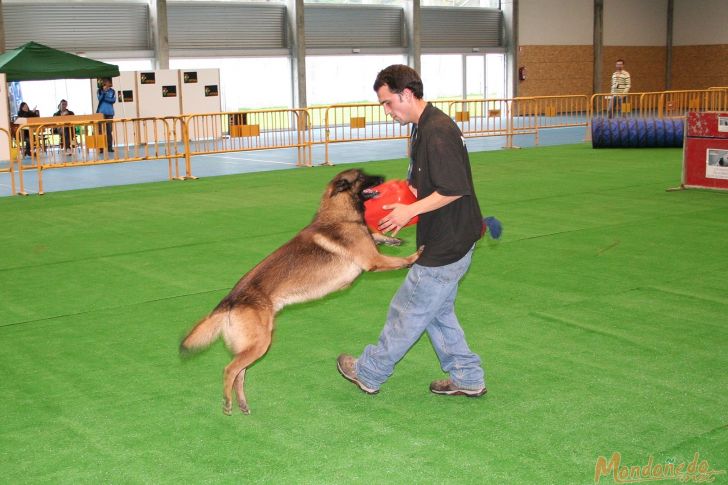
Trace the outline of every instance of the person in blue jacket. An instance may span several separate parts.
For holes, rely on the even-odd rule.
[[[116,95],[115,91],[112,87],[112,82],[111,78],[101,78],[101,85],[97,91],[97,98],[99,103],[96,112],[104,115],[104,119],[112,119],[114,116],[114,104],[116,101]],[[113,146],[112,125],[111,121],[106,123],[107,147],[108,152],[114,152]]]

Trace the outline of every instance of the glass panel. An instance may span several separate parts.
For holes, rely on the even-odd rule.
[[[349,55],[347,56],[310,56],[306,58],[307,88],[307,102],[309,106],[366,102],[367,103],[377,102],[377,97],[372,88],[377,75],[381,70],[392,64],[404,64],[404,57],[400,55]]]
[[[101,61],[108,63],[118,65],[120,71],[132,71],[153,70],[153,63],[152,59],[104,59]]]
[[[487,54],[485,60],[486,64],[485,68],[486,80],[486,84],[485,97],[490,99],[497,98],[505,98],[506,94],[505,83],[506,85],[505,60],[505,54]]]
[[[481,54],[477,55],[470,55],[466,56],[466,92],[467,98],[472,99],[485,98],[485,56]]]
[[[404,5],[404,0],[339,0],[335,1],[327,0],[304,0],[304,3],[311,3],[330,4],[355,4],[359,5],[363,4],[386,5],[391,5],[400,6]],[[260,1],[265,1],[263,0],[257,0]]]
[[[92,113],[91,97],[92,93],[90,79],[70,79],[68,80],[28,81],[19,82],[19,93],[22,99],[17,101],[19,106],[20,101],[27,102],[31,110],[37,107],[41,117],[51,117],[57,110],[61,99],[66,99],[68,103],[68,109],[79,115]],[[12,118],[17,114],[17,109],[11,113]]]
[[[290,62],[287,57],[274,57],[270,58],[205,58],[200,59],[182,58],[170,59],[170,69],[189,69],[220,68],[220,93],[222,97],[221,102],[223,111],[237,111],[243,109],[286,108],[291,107],[291,85]]]
[[[500,0],[421,0],[421,6],[435,6],[458,7],[469,7],[492,8],[500,8]]]
[[[423,55],[421,58],[421,76],[423,81],[424,87],[425,98],[430,101],[434,101],[440,99],[462,99],[463,82],[462,81],[462,55],[459,54],[455,55]]]

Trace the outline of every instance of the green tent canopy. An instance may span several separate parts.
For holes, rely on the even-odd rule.
[[[55,49],[34,42],[30,42],[22,46],[4,53],[0,55],[0,72],[5,73],[8,82],[19,81],[65,79],[87,79],[105,77],[114,77],[119,76],[118,66],[90,59]]]

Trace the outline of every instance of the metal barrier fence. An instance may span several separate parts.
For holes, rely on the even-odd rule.
[[[50,169],[167,159],[169,179],[180,179],[178,161],[184,155],[178,149],[175,139],[176,130],[170,118],[136,118],[134,119],[115,119],[82,123],[53,123],[34,125],[22,125],[17,131],[15,141],[19,152],[17,166],[19,181],[19,193],[25,195],[24,172],[30,169],[37,170],[38,194],[43,194],[43,171]],[[21,156],[27,144],[30,150],[30,161],[26,164]],[[112,140],[108,139],[110,133]]]
[[[12,193],[16,194],[15,171],[19,179],[19,193],[25,194],[24,171],[37,170],[38,193],[43,194],[43,171],[48,169],[167,159],[169,180],[193,179],[191,157],[219,153],[288,148],[298,149],[296,166],[312,166],[312,146],[319,144],[325,145],[325,164],[330,164],[329,145],[335,143],[405,139],[409,140],[410,126],[400,124],[387,116],[382,106],[376,103],[364,103],[312,107],[304,109],[285,109],[199,114],[160,118],[116,119],[98,121],[22,125],[18,129],[14,139],[17,155],[0,172],[10,173]],[[448,114],[458,125],[465,137],[505,136],[507,147],[513,147],[514,135],[533,134],[538,145],[540,129],[586,126],[589,140],[591,118],[597,116],[654,117],[684,116],[688,111],[728,110],[728,87],[716,87],[705,90],[631,93],[614,98],[610,93],[590,96],[554,96],[500,99],[437,100],[432,103]],[[32,153],[29,160],[22,157],[26,141]],[[7,131],[0,129],[8,139],[10,146],[14,140]],[[109,132],[113,139],[113,151],[107,145]],[[179,169],[182,158],[185,166]]]
[[[305,109],[279,109],[252,111],[199,114],[188,115],[181,118],[184,131],[184,157],[189,168],[191,156],[242,151],[293,148],[298,149],[297,166],[311,166],[312,131],[309,112]]]
[[[13,146],[13,140],[9,131],[3,128],[0,128],[1,136],[5,137],[7,144],[9,148],[10,156],[7,166],[0,166],[0,173],[7,173],[9,174],[11,189],[11,195],[16,195],[15,174],[14,165],[17,161],[17,148]]]
[[[633,93],[615,96],[606,93],[594,94],[591,101],[591,116],[600,116],[645,117],[649,118],[680,117],[684,116],[690,111],[711,111],[728,109],[728,88],[711,88],[702,90],[664,91],[655,92]]]
[[[379,104],[371,103],[369,104],[345,104],[328,106],[324,111],[324,133],[325,157],[324,164],[331,164],[329,157],[329,144],[345,142],[402,139],[409,139],[410,127],[402,125],[385,115],[384,108]]]
[[[535,133],[535,143],[539,144],[539,131],[545,129],[587,126],[589,121],[589,98],[585,95],[575,95],[571,96],[550,96],[517,98],[513,99],[512,106],[513,131],[517,134],[521,132]]]
[[[511,136],[513,127],[509,99],[470,99],[449,102],[445,111],[457,124],[465,137],[507,136],[507,146],[511,146],[512,142]]]
[[[450,102],[446,112],[457,122],[465,137],[506,136],[506,147],[513,147],[513,136],[520,134],[535,134],[535,144],[539,144],[539,131],[543,129],[586,126],[588,122],[587,117],[589,109],[587,96],[555,96],[502,99],[475,99],[455,101]]]

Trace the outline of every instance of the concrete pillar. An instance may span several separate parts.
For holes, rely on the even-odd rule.
[[[421,74],[421,11],[420,0],[406,0],[404,3],[404,9],[405,27],[407,43],[407,64]]]
[[[292,84],[292,104],[293,108],[307,108],[306,63],[305,29],[304,14],[304,0],[288,0],[287,6],[287,10],[289,30],[289,37]]]
[[[597,93],[601,92],[602,62],[603,32],[603,18],[604,0],[594,0],[594,9],[593,22],[594,22],[593,33],[593,93]]]
[[[167,0],[150,0],[150,25],[155,58],[154,63],[155,69],[169,69],[169,53],[168,30],[167,5]]]
[[[504,44],[506,48],[506,97],[516,97],[519,95],[518,90],[518,81],[519,53],[518,22],[518,14],[519,0],[503,0],[501,3],[501,9],[503,13],[504,23]]]
[[[6,50],[5,35],[3,15],[2,8],[2,0],[0,0],[0,53],[4,53]]]
[[[668,0],[667,15],[666,45],[665,83],[665,90],[671,90],[672,64],[673,37],[674,17],[674,0]]]

